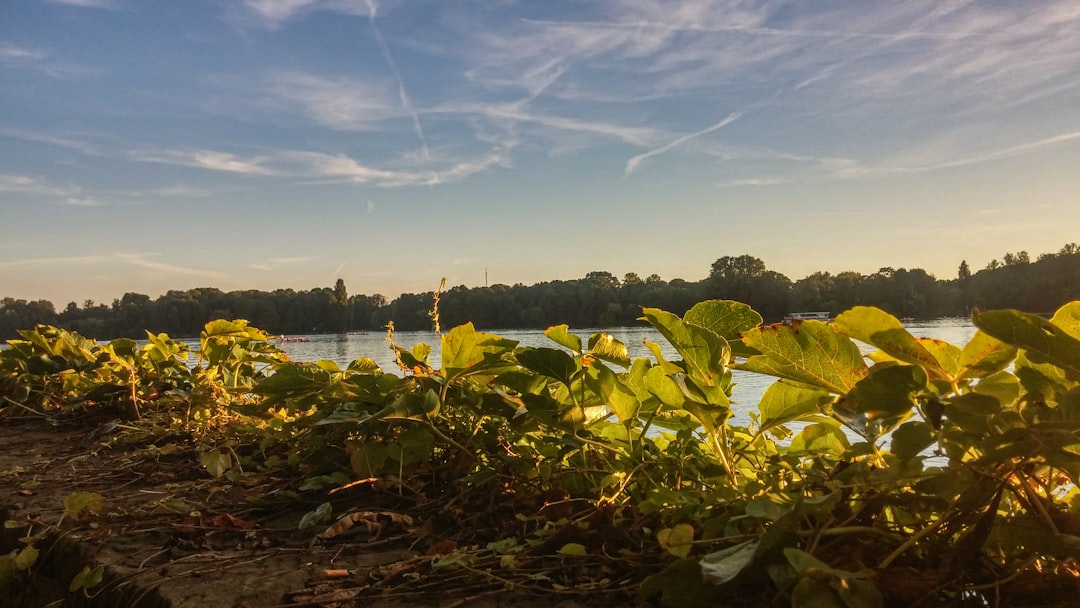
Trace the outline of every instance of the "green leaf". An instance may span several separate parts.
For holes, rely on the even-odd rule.
[[[562,555],[573,556],[587,556],[588,552],[584,545],[577,543],[567,543],[558,550],[558,553]]]
[[[589,366],[586,381],[590,389],[600,397],[621,422],[625,422],[636,417],[641,404],[633,390],[623,384],[621,380],[609,369],[600,362],[592,362]]]
[[[365,374],[377,374],[382,372],[381,368],[378,365],[373,359],[366,357],[362,357],[356,359],[348,365],[347,371]]]
[[[933,430],[926,422],[915,420],[904,423],[891,434],[891,450],[894,455],[905,460],[916,456],[935,442]]]
[[[682,357],[688,374],[704,381],[710,385],[717,386],[721,384],[727,371],[727,363],[730,357],[730,348],[726,340],[708,329],[695,325],[686,323],[676,315],[654,308],[644,308],[643,313],[646,320],[663,335]]]
[[[77,519],[85,512],[99,513],[104,506],[105,500],[103,496],[99,494],[91,492],[74,492],[64,497],[64,502],[65,510],[63,516],[66,520],[68,518]]]
[[[736,367],[748,371],[781,377],[824,389],[833,393],[844,394],[851,390],[857,382],[868,375],[869,371],[858,347],[850,339],[840,334],[828,324],[820,321],[805,321],[791,325],[772,325],[753,329],[743,334],[744,342],[763,354],[751,357],[743,364]]]
[[[532,371],[557,380],[567,385],[571,384],[571,379],[577,370],[577,364],[573,358],[562,350],[542,347],[538,348],[519,348],[515,354],[517,360],[520,365]]]
[[[941,361],[921,342],[912,336],[895,317],[875,307],[857,306],[835,317],[833,324],[839,331],[865,343],[872,345],[901,361],[924,367],[931,376],[950,379],[959,368],[956,359],[956,354],[942,346],[935,346],[934,350],[945,356],[946,361]]]
[[[846,608],[828,584],[808,576],[800,579],[791,592],[791,608]]]
[[[927,376],[921,367],[909,365],[892,365],[883,368],[876,366],[867,377],[860,380],[852,390],[834,405],[834,413],[843,410],[864,416],[868,427],[872,427],[873,435],[879,435],[894,423],[910,415],[916,404],[915,396],[926,387]]]
[[[1004,407],[1015,403],[1019,399],[1021,390],[1019,378],[1005,371],[1000,371],[983,378],[973,387],[973,391],[979,394],[995,397]]]
[[[1055,312],[1051,319],[1052,323],[1068,335],[1080,341],[1080,300],[1075,300],[1064,305]]]
[[[305,514],[298,523],[298,529],[303,530],[313,526],[329,522],[332,515],[332,505],[328,502],[323,502],[316,509]]]
[[[550,327],[544,331],[544,335],[556,343],[569,349],[577,356],[583,352],[581,339],[576,335],[569,333],[568,325],[561,325]]]
[[[795,455],[805,454],[810,455],[826,454],[836,456],[844,453],[850,446],[848,438],[836,424],[830,421],[812,424],[807,426],[792,439],[788,452]]]
[[[797,420],[806,415],[819,413],[821,408],[834,400],[834,396],[827,392],[797,386],[781,380],[774,383],[767,388],[759,403],[760,421],[760,432]]]
[[[14,558],[14,564],[16,569],[25,571],[31,568],[36,562],[39,556],[39,551],[34,545],[29,545],[18,551]]]
[[[213,477],[219,478],[223,475],[231,468],[232,460],[228,452],[218,449],[214,449],[207,452],[202,453],[199,457],[202,464]]]
[[[104,570],[104,565],[99,565],[92,569],[88,565],[83,567],[79,573],[75,576],[69,586],[69,591],[74,592],[83,589],[90,589],[100,584],[103,578]]]
[[[404,419],[421,421],[430,420],[438,416],[442,405],[438,394],[433,390],[429,390],[421,394],[411,393],[403,394],[381,410],[362,422],[375,421],[385,419]]]
[[[759,542],[756,538],[703,556],[699,563],[702,573],[707,580],[716,585],[721,585],[736,578],[754,559]]]
[[[759,326],[762,322],[762,317],[747,304],[729,300],[707,300],[696,304],[684,314],[683,321],[709,330],[728,341],[738,339],[741,333]]]
[[[639,601],[643,602],[657,593],[661,594],[660,605],[667,608],[675,607],[709,606],[710,589],[702,577],[703,569],[695,559],[684,558],[676,560],[659,573],[651,575],[643,579],[638,590]]]
[[[467,370],[471,373],[486,371],[506,364],[501,359],[502,355],[510,353],[518,342],[499,337],[495,335],[477,332],[471,322],[452,329],[442,336],[441,357],[443,370],[448,378],[461,375]]]
[[[657,535],[657,539],[661,547],[676,557],[683,558],[687,557],[692,549],[694,537],[694,529],[692,525],[684,523],[680,523],[671,528],[664,528],[658,531]]]
[[[605,333],[595,333],[589,338],[587,355],[624,367],[629,367],[630,360],[626,346],[612,335]]]
[[[795,571],[801,574],[821,573],[844,580],[870,577],[870,572],[853,572],[831,567],[806,552],[794,547],[787,547],[782,550],[785,558]]]
[[[1025,349],[1029,358],[1036,363],[1045,362],[1067,370],[1073,374],[1080,375],[1080,340],[1053,323],[1036,315],[1012,310],[994,310],[973,314],[973,323],[987,333],[1009,344]],[[1062,317],[1067,321],[1072,313],[1070,308]]]
[[[1017,349],[993,337],[979,329],[963,349],[960,364],[961,370],[956,379],[969,379],[980,378],[1007,368],[1016,357]]]

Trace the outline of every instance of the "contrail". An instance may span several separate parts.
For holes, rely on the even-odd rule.
[[[651,150],[645,153],[635,156],[628,160],[625,169],[625,175],[629,175],[635,172],[642,162],[648,158],[664,153],[684,143],[702,135],[706,134],[724,127],[733,122],[741,117],[741,113],[734,112],[730,114],[723,120],[705,129],[680,137],[665,145]]]
[[[375,0],[366,0],[369,11],[369,22],[375,33],[376,40],[385,60],[395,76],[398,87],[399,98],[403,107],[411,114],[414,130],[422,144],[422,153],[425,160],[430,158],[429,148],[417,113],[413,107],[399,70],[392,56],[389,46],[375,22],[377,9]]]

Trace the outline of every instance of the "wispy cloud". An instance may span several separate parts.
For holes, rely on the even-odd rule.
[[[111,10],[119,8],[117,0],[46,0],[51,3],[85,8],[100,9],[107,9]]]
[[[246,18],[246,25],[253,27],[262,27],[270,29],[278,29],[287,22],[309,13],[320,11],[329,11],[350,15],[363,16],[368,7],[363,3],[353,0],[244,0],[240,6],[241,16]]]
[[[389,45],[376,22],[377,7],[375,0],[366,0],[368,11],[369,24],[375,35],[375,39],[384,59],[394,75],[398,91],[398,96],[402,106],[411,117],[414,130],[421,144],[422,155],[425,160],[431,157],[418,113],[414,108],[406,88],[400,71],[392,55]]]
[[[192,150],[188,151],[174,150],[137,150],[129,153],[128,157],[133,161],[175,165],[225,172],[249,175],[274,175],[275,171],[265,166],[267,158],[263,156],[257,156],[246,159],[242,159],[230,153],[210,150]]]
[[[32,176],[9,174],[0,174],[0,192],[5,192],[64,197],[71,197],[77,195],[81,192],[81,188],[71,185],[57,185],[44,178]]]
[[[297,107],[317,123],[335,130],[351,131],[356,130],[362,131],[380,129],[386,120],[402,117],[402,112],[392,100],[388,88],[377,81],[365,80],[357,78],[333,78],[293,71],[274,74],[268,78],[266,89],[273,99]]]
[[[150,270],[159,273],[178,275],[197,276],[212,279],[222,280],[227,278],[227,274],[223,272],[198,268],[189,267],[155,261],[149,258],[159,257],[159,253],[115,253],[114,257],[126,263],[139,268]]]
[[[0,63],[29,62],[45,59],[48,56],[44,51],[11,45],[0,42]]]
[[[162,254],[147,252],[115,252],[111,253],[95,254],[79,256],[64,256],[22,259],[4,262],[0,262],[0,268],[32,267],[39,266],[46,267],[79,265],[83,266],[96,265],[114,267],[117,262],[164,274],[196,276],[219,280],[227,278],[227,274],[222,272],[178,265],[154,261],[152,258],[158,257]]]
[[[643,161],[654,156],[665,153],[676,147],[701,136],[720,129],[728,125],[742,117],[740,113],[732,113],[719,122],[699,131],[682,136],[662,146],[652,149],[645,153],[633,157],[628,160],[625,167],[625,174],[630,175],[636,171]]]
[[[42,143],[64,148],[76,150],[90,156],[95,156],[101,154],[96,146],[85,141],[81,140],[28,131],[21,129],[5,127],[0,127],[0,137],[7,137],[31,142]]]
[[[264,261],[248,265],[249,268],[262,271],[272,271],[291,266],[301,265],[316,259],[316,257],[308,256],[303,256],[299,257],[269,258]]]

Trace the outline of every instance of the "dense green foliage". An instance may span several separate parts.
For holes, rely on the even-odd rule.
[[[811,321],[766,326],[757,312],[737,302],[712,300],[693,305],[683,316],[648,307],[641,314],[675,349],[680,360],[665,361],[657,344],[647,344],[654,357],[629,360],[625,346],[603,332],[583,340],[562,324],[546,329],[553,347],[527,348],[464,323],[441,335],[441,362],[431,362],[429,346],[393,347],[402,367],[396,375],[380,370],[371,359],[358,359],[345,369],[330,361],[293,363],[243,320],[207,323],[195,352],[163,335],[148,334],[144,346],[123,338],[101,345],[52,326],[23,331],[0,356],[0,415],[69,415],[109,407],[125,410],[134,430],[191,435],[208,475],[234,479],[298,466],[307,475],[302,491],[347,487],[358,480],[386,480],[421,498],[486,495],[486,542],[460,546],[432,566],[449,568],[494,552],[499,572],[472,570],[477,576],[515,577],[515,558],[527,554],[557,554],[564,563],[593,555],[641,572],[640,595],[671,606],[788,604],[795,606],[1028,605],[1051,598],[1062,583],[1075,590],[1080,544],[1080,300],[1066,304],[1049,319],[1008,309],[973,314],[977,335],[963,347],[911,336],[896,318],[874,307],[853,307],[830,323]],[[776,377],[744,427],[731,423],[738,396],[733,368]],[[0,557],[0,571],[20,569],[31,558],[17,554]],[[329,522],[330,512],[320,507],[305,523]],[[475,515],[459,505],[456,512],[477,527]],[[858,342],[876,349],[864,358]]]
[[[767,269],[763,261],[748,255],[722,257],[712,264],[708,278],[695,282],[628,275],[620,279],[607,272],[595,271],[578,280],[470,288],[458,285],[441,294],[440,310],[447,326],[470,322],[483,329],[539,328],[562,323],[577,327],[610,327],[636,324],[641,307],[652,307],[682,313],[699,301],[718,298],[747,302],[768,321],[780,320],[787,312],[803,310],[842,311],[857,305],[876,306],[898,317],[929,318],[967,315],[973,308],[1012,308],[1033,312],[1048,312],[1080,296],[1080,250],[1073,244],[1031,262],[1027,253],[1007,254],[973,275],[964,261],[955,280],[938,280],[921,269],[883,268],[874,274],[817,272],[795,283],[783,275]],[[242,318],[275,335],[381,330],[391,319],[399,330],[430,330],[434,293],[404,294],[389,302],[382,295],[349,295],[341,279],[332,289],[221,292],[207,288],[170,292],[154,300],[144,294],[128,293],[108,306],[87,301],[81,306],[72,301],[60,312],[49,301],[0,300],[0,338],[14,338],[18,329],[42,324],[59,325],[96,338],[139,337],[144,329],[180,337],[196,336],[207,321],[219,318]]]

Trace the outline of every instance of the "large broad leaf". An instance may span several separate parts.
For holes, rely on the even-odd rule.
[[[955,359],[949,352],[952,362],[941,361],[922,343],[910,334],[895,317],[875,307],[857,306],[837,316],[833,323],[834,327],[851,337],[876,347],[900,361],[924,367],[932,376],[951,379],[949,368],[958,369]]]
[[[726,364],[730,357],[730,348],[726,340],[710,330],[700,326],[686,323],[676,315],[654,308],[643,308],[644,316],[669,342],[682,356],[688,374],[715,386],[722,384],[726,370]]]
[[[792,439],[789,449],[789,453],[795,455],[811,455],[826,454],[838,456],[844,453],[850,446],[848,438],[835,422],[830,421],[810,424]]]
[[[898,418],[909,414],[916,405],[915,396],[925,388],[928,380],[924,371],[919,366],[901,365],[894,365],[882,368],[875,367],[869,376],[859,381],[856,385],[836,406],[866,415],[870,420],[880,420]]]
[[[550,327],[544,331],[544,335],[556,343],[569,349],[575,354],[581,354],[583,349],[580,337],[570,333],[567,325],[561,325]]]
[[[516,351],[515,356],[519,364],[523,367],[537,373],[557,380],[567,385],[571,384],[571,377],[577,372],[577,364],[573,358],[564,351],[545,347],[538,348],[521,348]]]
[[[1076,300],[1062,306],[1051,318],[1051,322],[1067,334],[1072,337],[1080,340],[1080,300]]]
[[[1005,342],[1026,350],[1028,356],[1032,361],[1049,363],[1062,368],[1076,375],[1080,375],[1080,340],[1052,322],[1036,315],[1010,310],[996,310],[973,314],[973,321],[976,326],[992,336]],[[1072,316],[1072,307],[1064,307],[1055,318],[1060,318],[1068,325]]]
[[[331,380],[331,374],[326,370],[310,363],[293,363],[282,366],[274,373],[258,381],[253,388],[254,393],[268,397],[272,403],[291,397],[316,393],[327,387]]]
[[[630,359],[625,344],[606,333],[595,333],[589,338],[587,355],[627,368],[630,364]]]
[[[761,315],[745,304],[728,300],[707,300],[694,305],[683,317],[684,322],[703,327],[728,340],[737,339],[741,333],[761,325],[762,321]]]
[[[760,428],[762,432],[801,418],[806,415],[819,413],[820,408],[833,401],[835,397],[827,392],[793,385],[783,381],[776,381],[764,393],[759,404],[760,420]]]
[[[993,337],[979,329],[963,349],[960,364],[961,369],[957,379],[971,379],[980,378],[997,372],[1006,369],[1016,356],[1017,349]]]
[[[471,322],[452,329],[442,336],[442,368],[448,379],[466,373],[489,371],[493,368],[506,364],[500,360],[501,355],[509,353],[517,345],[516,341],[506,339],[490,334],[477,332]]]
[[[641,404],[633,390],[623,384],[615,374],[603,364],[598,362],[594,362],[589,365],[586,381],[590,389],[600,397],[622,423],[635,417]]]
[[[737,368],[749,371],[790,379],[835,393],[844,394],[851,390],[857,382],[868,374],[868,369],[859,349],[850,339],[840,334],[828,324],[818,321],[806,321],[789,325],[773,325],[756,328],[743,333],[743,341],[763,354],[751,357]]]

